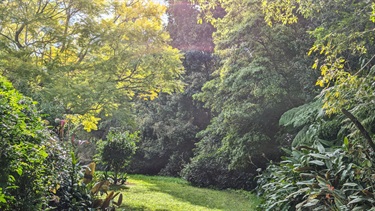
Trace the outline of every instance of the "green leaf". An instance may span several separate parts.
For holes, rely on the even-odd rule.
[[[313,160],[308,162],[311,164],[315,164],[320,166],[324,166],[325,164],[325,163],[319,160]]]
[[[344,183],[343,186],[347,186],[354,187],[359,185],[355,183],[354,183]]]
[[[366,206],[358,206],[357,208],[357,206],[350,211],[363,211],[364,210],[372,211],[375,209],[371,208],[370,210],[368,210],[368,207]]]
[[[17,173],[20,177],[22,175],[23,171],[22,167],[20,165],[16,170]]]
[[[325,148],[324,147],[321,143],[317,142],[316,143],[317,147],[319,152],[322,153],[326,152],[325,151]]]
[[[0,203],[6,203],[7,202],[5,198],[5,194],[2,192],[2,188],[0,188]]]
[[[346,149],[347,151],[349,148],[349,139],[346,137],[344,137],[344,141],[342,142],[344,142],[344,146]]]
[[[16,180],[13,175],[9,175],[8,180],[8,182],[13,183],[16,181]]]
[[[319,203],[320,200],[316,199],[313,199],[311,200],[307,203],[304,205],[302,206],[305,207],[309,207],[314,206]]]
[[[364,162],[363,160],[362,166],[371,167],[372,166],[372,162],[369,160],[365,160]]]
[[[319,176],[316,177],[316,178],[319,183],[319,184],[322,188],[324,186],[325,187],[331,184],[325,179]]]
[[[48,157],[48,153],[46,151],[42,150],[40,150],[39,153],[40,156],[42,156],[42,158],[47,158]]]
[[[361,202],[366,200],[366,198],[362,197],[358,197],[354,199],[349,202],[348,205],[356,203]]]
[[[336,204],[336,207],[340,209],[341,210],[343,210],[339,208],[345,207],[341,200],[340,199],[335,197],[334,199]]]
[[[316,176],[316,174],[308,173],[302,173],[299,175],[303,178],[315,178]]]
[[[302,181],[295,183],[298,185],[312,185],[316,183],[315,179],[311,179],[311,180]]]
[[[324,155],[315,153],[309,153],[311,154],[307,154],[309,155],[316,158],[324,159],[328,159],[328,157]]]
[[[76,158],[74,151],[73,150],[69,153],[71,154],[72,162],[73,165],[76,165],[78,161]]]

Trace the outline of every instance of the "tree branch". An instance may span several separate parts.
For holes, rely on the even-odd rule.
[[[341,109],[341,110],[344,114],[347,117],[351,120],[360,131],[367,141],[371,148],[375,151],[375,144],[372,139],[371,137],[364,127],[358,120],[354,115],[347,110],[345,109]]]
[[[24,28],[25,28],[26,24],[24,22],[16,32],[15,35],[15,40],[14,38],[15,43],[19,49],[25,48],[24,47],[24,45],[23,47],[19,40],[19,37]]]

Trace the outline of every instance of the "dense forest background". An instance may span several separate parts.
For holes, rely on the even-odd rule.
[[[207,1],[169,0],[164,6],[151,1],[16,0],[0,2],[0,28],[1,116],[1,166],[5,169],[0,175],[0,208],[11,210],[32,205],[39,209],[47,204],[45,197],[52,197],[58,193],[41,193],[53,184],[69,180],[72,184],[78,169],[63,163],[68,158],[76,166],[75,155],[82,165],[99,159],[98,168],[105,171],[113,159],[104,157],[122,147],[127,147],[127,161],[116,167],[115,182],[119,172],[182,177],[195,186],[255,190],[265,200],[260,209],[292,210],[299,209],[366,210],[375,205],[374,185],[375,81],[375,49],[374,45],[375,15],[375,3],[371,1],[345,0],[326,1],[296,0],[213,0]],[[22,205],[22,199],[29,196],[20,193],[23,187],[35,200]],[[65,168],[67,173],[54,178],[54,170],[46,174],[47,169],[58,169]],[[28,178],[39,181],[44,185],[27,185]],[[116,140],[127,140],[130,144],[115,145]],[[103,151],[107,143],[112,143],[110,151]]]

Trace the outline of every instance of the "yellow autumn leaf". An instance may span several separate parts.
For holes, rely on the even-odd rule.
[[[84,130],[88,131],[86,132],[91,132],[91,130],[95,130],[99,129],[97,127],[98,122],[100,119],[101,118],[97,118],[88,114],[86,114],[83,116],[82,125],[84,126]]]
[[[72,115],[72,114],[67,115],[66,118],[75,125],[79,125],[81,124],[87,132],[92,132],[90,131],[99,129],[97,127],[98,122],[102,119],[96,117],[92,114],[91,113],[87,113],[83,115],[77,114]]]
[[[66,114],[66,119],[74,125],[76,125],[80,124],[80,115],[76,114],[68,114],[67,116]]]
[[[321,68],[321,74],[322,76],[326,75],[328,69],[327,65],[323,65]]]
[[[317,69],[318,65],[318,60],[315,60],[314,64],[312,66],[313,69]]]
[[[324,83],[323,80],[317,80],[316,85],[321,86],[319,87],[324,87]]]

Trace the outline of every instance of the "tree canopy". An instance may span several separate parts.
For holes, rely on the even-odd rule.
[[[201,92],[194,95],[195,99],[202,101],[214,113],[214,117],[207,128],[199,133],[200,141],[197,145],[197,154],[193,159],[193,163],[206,162],[206,157],[216,157],[216,165],[222,165],[228,170],[247,172],[250,174],[243,180],[248,180],[256,174],[256,169],[265,167],[267,162],[271,159],[277,159],[279,152],[278,146],[283,142],[283,138],[278,138],[281,129],[278,123],[280,116],[289,109],[302,104],[314,97],[315,93],[314,83],[315,73],[309,70],[309,60],[305,53],[311,42],[306,30],[309,26],[308,20],[292,27],[284,26],[280,24],[272,28],[268,27],[264,21],[264,17],[261,11],[261,1],[247,0],[249,1],[209,1],[214,5],[218,3],[226,12],[225,16],[221,18],[216,18],[213,13],[214,23],[217,31],[214,35],[215,46],[215,52],[220,59],[220,67],[212,74],[213,78],[204,85]],[[200,3],[208,7],[208,16],[212,6]]]
[[[182,69],[179,52],[168,44],[170,38],[163,28],[161,17],[166,8],[151,1],[89,1],[49,0],[45,1],[32,0],[28,1],[5,1],[0,4],[1,16],[0,41],[2,48],[0,57],[2,61],[1,72],[9,78],[17,88],[26,94],[32,96],[40,102],[40,107],[47,113],[52,114],[51,120],[64,114],[70,114],[70,118],[85,124],[85,130],[95,129],[100,117],[112,116],[116,111],[121,110],[125,112],[130,109],[130,105],[125,103],[137,98],[153,99],[161,92],[169,93],[181,90],[182,84],[179,80]]]

